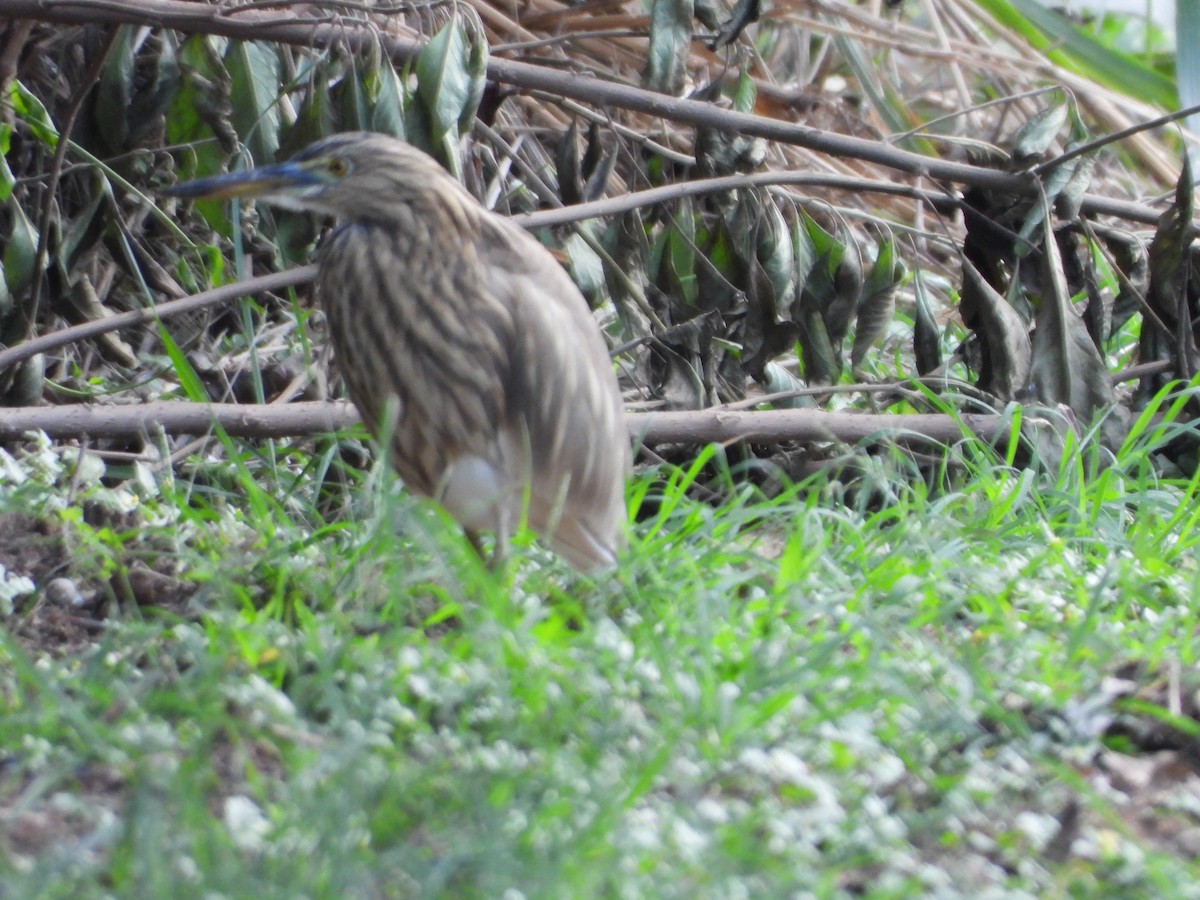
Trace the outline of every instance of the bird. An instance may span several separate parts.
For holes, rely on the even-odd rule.
[[[431,156],[402,140],[375,132],[346,132],[318,140],[284,162],[182,183],[166,191],[177,198],[256,198],[280,207],[332,216],[336,223],[317,249],[317,294],[347,393],[409,490],[438,501],[463,528],[478,550],[481,531],[495,534],[494,559],[503,560],[509,538],[524,524],[576,569],[589,573],[613,568],[624,542],[625,486],[631,460],[618,381],[601,331],[578,287],[548,249],[513,221],[485,208]]]

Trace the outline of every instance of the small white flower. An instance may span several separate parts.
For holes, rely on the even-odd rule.
[[[235,845],[243,851],[251,852],[260,850],[264,845],[266,836],[270,830],[270,822],[256,803],[250,798],[243,795],[233,795],[225,799],[224,808],[224,822]]]

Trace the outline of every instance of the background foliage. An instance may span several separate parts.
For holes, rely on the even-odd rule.
[[[957,896],[1188,896],[1200,884],[1195,672],[1197,483],[1193,461],[1197,315],[1191,178],[1178,134],[1166,128],[1088,146],[1174,105],[1170,58],[1107,49],[1095,32],[1022,4],[927,0],[895,8],[797,3],[493,4],[216,8],[204,3],[131,0],[89,8],[50,3],[0,23],[1,344],[307,260],[326,223],[267,209],[165,202],[157,191],[179,180],[280,159],[333,130],[368,128],[400,135],[433,153],[491,209],[522,216],[660,189],[653,202],[536,231],[571,270],[610,338],[630,409],[694,409],[722,403],[911,411],[1004,410],[1015,427],[996,448],[969,436],[925,455],[874,446],[656,448],[630,483],[631,545],[611,581],[583,582],[527,546],[512,580],[487,571],[438,511],[407,498],[351,434],[254,442],[172,433],[54,445],[37,435],[0,454],[0,897],[114,896]],[[340,395],[319,310],[300,289],[72,344],[0,373],[8,404],[122,404],[162,398],[251,403]],[[727,127],[737,112],[862,140],[835,153]],[[890,164],[899,149],[982,167],[960,183]],[[639,104],[598,101],[572,76],[641,90]],[[706,106],[706,125],[683,125],[670,101],[684,94]],[[540,87],[515,90],[511,61],[538,62]],[[744,172],[755,185],[687,192],[704,180]],[[132,8],[180,29],[114,23]],[[854,463],[839,480],[812,459]]]

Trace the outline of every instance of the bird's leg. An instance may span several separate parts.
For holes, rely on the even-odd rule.
[[[508,553],[508,543],[501,533],[496,533],[494,547],[489,555],[483,544],[481,535],[477,530],[464,528],[464,532],[469,542],[489,570],[494,573],[503,573]]]

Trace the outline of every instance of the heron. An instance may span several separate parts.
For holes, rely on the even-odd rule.
[[[622,544],[630,450],[617,378],[601,331],[579,289],[548,249],[516,223],[485,208],[431,156],[405,142],[383,134],[352,131],[318,140],[285,162],[188,182],[167,191],[181,198],[257,198],[277,206],[333,216],[337,222],[319,246],[317,292],[347,393],[409,490],[438,501],[465,530],[477,548],[481,531],[495,534],[495,560],[503,560],[509,537],[524,524],[577,569],[590,572],[613,567]]]

